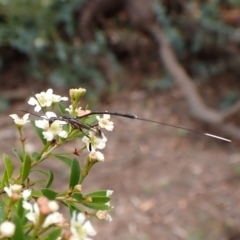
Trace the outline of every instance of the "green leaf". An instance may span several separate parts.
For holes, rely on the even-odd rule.
[[[92,201],[92,203],[102,204],[107,203],[112,199],[108,197],[91,197]]]
[[[57,106],[58,106],[59,111],[61,115],[65,115],[66,113],[65,107],[60,103],[58,102]]]
[[[22,179],[21,177],[22,184],[25,180],[26,180],[29,175],[31,168],[31,159],[29,155],[27,154],[26,153],[24,160],[21,170]]]
[[[82,194],[80,193],[73,193],[72,195],[74,199],[75,199],[79,202],[77,203],[82,203]]]
[[[32,172],[36,172],[48,177],[48,173],[42,170],[37,169],[35,170],[30,171]]]
[[[8,175],[6,170],[5,170],[2,177],[1,185],[1,189],[6,186],[7,186],[9,182],[8,179]]]
[[[99,210],[109,210],[107,211],[111,210],[111,207],[107,205],[103,204],[89,203],[85,203],[83,202],[82,204],[87,207],[92,209]]]
[[[89,125],[93,124],[96,120],[96,116],[95,115],[91,115],[85,118],[83,118],[80,120],[86,124],[90,124]]]
[[[38,190],[32,190],[32,194],[31,192],[32,197],[36,198],[40,198],[39,197],[43,196],[42,192]]]
[[[18,150],[14,148],[13,147],[12,151],[17,158],[22,162],[23,162],[23,158],[20,152],[18,152]]]
[[[22,219],[26,216],[25,215],[24,213],[25,213],[22,202],[23,201],[22,198],[18,201],[17,206],[17,213],[20,219]]]
[[[37,127],[36,128],[35,121],[31,120],[31,123],[34,129],[38,136],[41,140],[44,146],[45,145],[46,145],[47,142],[46,139],[45,140],[42,133],[42,129],[41,129]]]
[[[45,197],[46,197],[50,200],[54,200],[56,198],[57,194],[56,192],[50,189],[46,188],[42,189],[41,190],[41,191]]]
[[[0,223],[2,223],[4,219],[5,211],[5,206],[6,206],[4,202],[2,201],[0,201]]]
[[[12,221],[15,225],[16,229],[15,228],[15,232],[11,239],[12,240],[24,240],[25,238],[24,239],[23,226],[21,220],[18,215],[15,215],[12,220]]]
[[[107,196],[107,191],[109,190],[101,190],[97,191],[90,193],[84,196],[87,197],[94,197],[97,196],[95,197],[103,196]]]
[[[69,205],[68,206],[71,217],[74,211],[80,212],[84,211],[81,209],[73,203],[71,202],[67,204]]]
[[[61,234],[61,229],[57,228],[52,231],[53,232],[48,233],[48,236],[43,239],[45,240],[54,240],[58,239],[58,238]]]
[[[3,153],[3,157],[5,166],[6,173],[7,171],[8,179],[12,178],[11,177],[13,172],[13,166],[12,161],[8,155],[4,154]]]
[[[71,167],[72,163],[72,159],[70,159],[66,157],[56,155],[52,155],[54,156],[58,159],[62,161],[64,163],[70,167]]]
[[[80,171],[81,173],[80,165],[78,160],[74,158],[72,161],[71,168],[71,170],[69,182],[69,188],[74,188],[74,186],[78,184],[80,179]]]
[[[48,181],[45,187],[45,188],[49,188],[51,185],[54,179],[54,175],[52,171],[50,169],[49,171],[48,178],[49,176]]]
[[[52,184],[54,177],[53,173],[50,169],[48,172],[46,172],[42,170],[34,170],[30,172],[37,172],[47,177],[48,177],[48,182],[46,184],[45,188],[50,188],[48,187]],[[36,182],[33,183],[45,182],[47,180],[42,180],[44,179],[40,180]]]
[[[32,158],[38,161],[41,157],[41,154],[37,153],[38,152],[33,152],[32,154]]]

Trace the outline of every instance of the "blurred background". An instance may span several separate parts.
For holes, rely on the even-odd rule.
[[[105,151],[105,163],[96,166],[84,187],[87,191],[101,188],[114,190],[113,200],[112,223],[95,223],[98,233],[95,239],[130,239],[148,240],[152,239],[187,240],[240,240],[240,157],[239,150],[240,130],[239,126],[240,92],[240,4],[239,0],[94,0],[0,0],[0,145],[1,152],[10,154],[11,148],[18,146],[18,137],[9,114],[18,113],[20,109],[30,110],[26,103],[31,94],[53,88],[55,93],[67,96],[69,88],[87,88],[87,94],[83,106],[87,101],[91,109],[112,110],[134,113],[138,116],[223,136],[233,140],[232,144],[176,129],[130,119],[114,118],[115,128],[112,134],[107,134],[109,140]],[[55,183],[56,190],[64,188],[69,175],[64,170],[64,166],[54,161],[42,163],[42,167],[49,168],[58,173],[59,178]],[[29,148],[38,149],[34,133],[28,133]],[[70,145],[65,148],[75,147]]]

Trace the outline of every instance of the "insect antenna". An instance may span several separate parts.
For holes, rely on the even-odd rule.
[[[183,127],[170,124],[158,121],[148,119],[144,118],[140,118],[133,114],[119,112],[111,111],[93,111],[93,112],[77,117],[79,119],[92,115],[101,114],[106,114],[118,116],[127,118],[134,119],[142,121],[154,123],[164,125],[170,127],[181,129],[198,134],[205,135],[205,136],[214,138],[225,141],[230,142],[232,140],[215,135],[208,133],[206,133],[198,131]]]
[[[22,110],[18,110],[25,113],[28,113],[35,116],[40,117],[42,116],[39,115],[28,111]]]

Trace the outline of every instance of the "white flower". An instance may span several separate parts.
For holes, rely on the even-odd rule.
[[[35,94],[35,97],[31,97],[28,102],[29,105],[34,105],[32,106],[36,105],[34,109],[34,111],[39,112],[42,108],[43,107],[50,107],[52,103],[51,98],[53,91],[52,89],[48,89],[47,92],[42,92],[38,94]]]
[[[32,97],[29,99],[28,104],[33,105],[33,106],[36,105],[34,109],[34,111],[39,112],[42,108],[43,107],[49,107],[54,103],[58,102],[62,100],[62,101],[66,101],[69,99],[66,97],[62,97],[59,95],[53,94],[53,90],[52,89],[48,89],[46,92],[42,92],[38,94],[35,94],[35,97],[37,98]]]
[[[70,226],[70,230],[72,234],[72,236],[70,239],[89,240],[91,240],[91,238],[88,238],[88,234],[90,236],[94,236],[96,235],[96,231],[93,229],[92,225],[89,220],[85,222],[86,217],[85,216],[83,213],[78,213],[78,215],[76,211],[74,211],[71,219]]]
[[[3,222],[0,226],[0,236],[9,238],[13,236],[15,232],[15,228],[16,228],[14,224],[14,223],[7,221]]]
[[[103,220],[103,219],[109,222],[113,221],[112,220],[112,217],[106,212],[108,211],[98,210],[96,214],[96,217],[101,220]]]
[[[15,124],[18,125],[22,126],[26,124],[28,122],[30,122],[30,120],[28,120],[29,116],[29,113],[28,113],[26,114],[22,117],[22,118],[17,115],[18,114],[13,114],[9,115],[10,117],[14,119]]]
[[[101,152],[97,151],[93,151],[89,153],[89,157],[91,160],[104,161],[104,156]]]
[[[27,189],[23,191],[22,193],[22,197],[25,201],[26,200],[30,197],[32,191],[29,189]]]
[[[88,136],[84,136],[82,139],[82,140],[86,145],[89,151],[95,151],[97,149],[101,149],[105,148],[107,139],[102,132],[101,137],[96,136],[95,132],[92,132],[90,131]]]
[[[45,118],[47,117],[49,120],[45,119],[41,120],[37,120],[35,121],[35,125],[39,128],[43,129],[44,130],[43,133],[44,138],[48,141],[52,141],[55,137],[56,136],[62,137],[63,138],[67,138],[68,134],[64,129],[63,131],[62,125],[67,124],[65,121],[57,120],[53,120],[55,121],[50,124],[49,121],[51,118],[57,118],[56,114],[52,112],[46,112],[46,116],[44,116],[42,117]]]
[[[111,121],[110,120],[110,115],[108,114],[103,114],[103,115],[102,119],[100,116],[96,116],[96,117],[98,121],[99,126],[102,128],[104,128],[109,131],[112,131],[114,127],[114,123]]]
[[[23,201],[23,207],[27,212],[25,215],[28,220],[32,222],[33,222],[34,225],[38,224],[40,213],[40,211],[38,203],[34,203],[33,205],[30,203],[26,201]],[[47,215],[47,216],[43,223],[42,227],[45,228],[53,224],[56,224],[61,223],[62,219],[63,221],[63,215],[56,211],[58,208],[54,207],[53,212]],[[49,206],[51,206],[51,205],[54,201],[49,201],[48,204],[50,204]]]
[[[35,225],[38,223],[39,215],[40,214],[39,207],[37,203],[34,203],[33,205],[26,201],[23,201],[23,208],[29,212],[25,214],[26,218],[30,221]]]
[[[4,187],[4,191],[7,193],[8,197],[10,197],[14,194],[12,193],[20,193],[22,189],[22,185],[14,184],[10,184],[10,186],[8,187]]]

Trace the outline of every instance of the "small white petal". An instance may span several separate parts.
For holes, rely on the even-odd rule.
[[[46,139],[48,141],[52,141],[54,139],[54,135],[50,132],[42,132],[42,133],[44,137],[44,139]]]
[[[32,191],[29,189],[25,190],[22,192],[22,197],[25,201],[26,200],[30,197]]]
[[[110,118],[110,114],[103,114],[103,118],[107,120],[111,119]]]
[[[13,114],[9,115],[10,117],[14,119],[14,120],[18,118],[18,115],[16,114]]]
[[[37,104],[34,109],[35,112],[40,112],[41,108],[42,109],[40,105]]]
[[[37,203],[34,203],[33,206],[33,208],[36,214],[39,215],[40,212],[39,207]]]
[[[28,203],[30,202],[24,201],[23,201],[22,205],[25,210],[32,212],[33,210],[32,204]]]
[[[29,105],[34,105],[38,104],[37,100],[35,98],[31,97],[28,102]]]
[[[28,113],[27,113],[23,116],[23,120],[26,120],[24,121],[28,120],[30,114]]]
[[[86,221],[83,225],[83,227],[86,231],[88,235],[93,236],[95,236],[97,234],[92,225],[90,221]]]
[[[60,100],[64,101],[68,101],[68,97],[61,97]]]
[[[35,124],[38,128],[45,129],[49,128],[49,122],[45,119],[41,120],[37,120],[36,119]]]
[[[57,118],[57,115],[53,112],[48,111],[48,112],[45,113],[46,116],[42,116],[42,117],[46,117],[47,116],[48,119],[53,118]]]
[[[25,214],[25,215],[27,219],[35,224],[37,223],[38,219],[38,217],[36,213],[32,212],[29,212]]]
[[[62,131],[57,135],[60,136],[62,138],[67,138],[68,137],[68,133],[64,130]]]
[[[4,191],[7,193],[8,197],[11,197],[12,195],[12,191],[10,187],[8,188],[9,187],[4,187]]]
[[[62,219],[63,218],[62,214],[59,213],[59,212],[56,212],[49,214],[46,218],[43,224],[43,228],[45,228],[53,224],[55,224],[59,223]]]
[[[53,89],[49,89],[46,91],[46,95],[47,95],[51,96],[53,93]]]
[[[76,216],[75,218],[77,219],[78,223],[82,224],[85,221],[86,218],[85,215],[82,213],[78,213],[77,216],[76,216],[76,212],[73,213],[73,216]],[[75,215],[74,214],[75,213]]]

